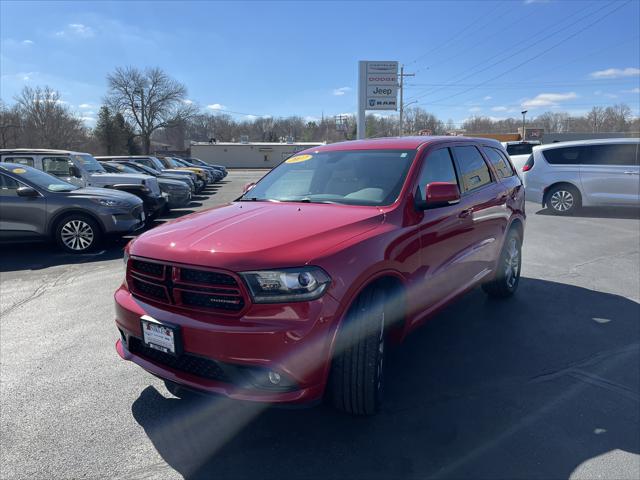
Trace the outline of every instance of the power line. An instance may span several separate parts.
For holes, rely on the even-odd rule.
[[[427,95],[435,93],[460,82],[492,68],[514,57],[522,55],[523,51],[530,49],[536,46],[532,44],[524,49],[517,49],[512,53],[501,59],[487,65],[486,62],[501,56],[503,53],[498,53],[468,68],[472,71],[454,81],[448,82],[449,85],[426,92],[420,95],[415,95],[410,99],[417,99],[422,98]],[[610,4],[606,3],[603,6],[581,17],[567,25],[548,34],[541,39],[537,40],[537,44],[546,40],[587,19],[609,7]],[[546,26],[544,29],[525,40],[528,44],[541,33],[549,30]],[[564,22],[567,19],[564,19],[554,24],[554,26]],[[518,42],[515,46],[521,45],[524,42]],[[478,70],[476,67],[485,66]],[[618,10],[614,8],[611,12]]]
[[[543,50],[534,56],[529,58],[491,78],[475,86],[441,99],[436,100],[436,102],[442,100],[447,100],[463,94],[489,83],[509,73],[534,60],[563,44],[567,41],[573,38],[622,8],[631,2],[631,0],[629,0],[622,4],[593,21],[577,31],[569,35],[558,42]],[[423,95],[417,98],[421,98]]]

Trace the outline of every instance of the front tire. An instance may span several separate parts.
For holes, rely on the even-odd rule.
[[[488,296],[495,298],[506,298],[512,296],[517,289],[520,277],[522,259],[521,248],[522,241],[517,231],[513,228],[508,234],[502,249],[495,278],[491,281],[482,285],[483,289]]]
[[[375,414],[379,411],[382,399],[383,373],[385,350],[385,296],[382,288],[371,288],[360,295],[350,310],[339,331],[332,363],[329,384],[329,393],[331,401],[335,408],[355,416],[366,416]]]
[[[57,243],[64,251],[75,254],[84,253],[92,250],[99,244],[101,237],[101,231],[96,221],[86,215],[78,214],[72,214],[63,218],[57,225],[54,234],[55,239]]]
[[[575,187],[568,185],[558,185],[550,190],[547,195],[546,205],[553,214],[560,215],[572,215],[581,207],[581,197],[579,192]]]

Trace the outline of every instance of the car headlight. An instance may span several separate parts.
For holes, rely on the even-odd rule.
[[[91,200],[100,205],[110,207],[121,207],[127,205],[123,202],[118,200],[108,199],[93,199]]]
[[[301,267],[276,270],[255,271],[243,272],[239,274],[245,279],[255,303],[273,303],[307,301],[314,300],[323,295],[332,280],[325,271],[318,267]]]

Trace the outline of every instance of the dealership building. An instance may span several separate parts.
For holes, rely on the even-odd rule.
[[[323,145],[323,143],[311,142],[276,143],[272,142],[243,142],[239,143],[227,142],[197,142],[190,145],[191,156],[212,164],[222,165],[228,168],[272,168],[293,154],[306,149]]]

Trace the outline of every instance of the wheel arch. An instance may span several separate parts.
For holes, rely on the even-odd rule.
[[[564,185],[570,187],[574,189],[578,192],[579,197],[578,201],[582,202],[582,193],[578,185],[568,181],[558,181],[546,187],[543,192],[542,206],[547,207],[548,196],[550,191],[554,188],[560,186]]]
[[[101,234],[105,234],[105,227],[99,217],[92,212],[87,210],[75,208],[68,208],[55,213],[49,221],[47,230],[47,234],[51,237],[55,236],[55,231],[57,227],[61,220],[70,215],[76,214],[79,215],[83,215],[88,217],[95,221],[99,228]]]

